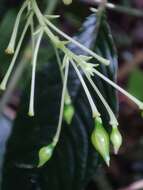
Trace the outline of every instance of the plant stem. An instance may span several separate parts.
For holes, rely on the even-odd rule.
[[[97,19],[96,23],[95,32],[95,42],[96,40],[97,39],[100,28],[102,17],[103,14],[107,3],[107,0],[101,0],[100,5],[99,3],[99,7],[96,14]]]
[[[14,53],[16,40],[17,35],[20,22],[21,17],[23,13],[23,12],[27,6],[28,5],[27,1],[25,1],[22,6],[16,18],[15,25],[14,23],[14,28],[12,34],[9,44],[6,50],[6,53],[11,54],[13,54]]]
[[[6,88],[7,83],[12,71],[14,66],[19,53],[20,49],[26,33],[31,21],[31,19],[33,16],[33,14],[31,14],[28,19],[25,26],[20,39],[18,44],[14,55],[10,65],[5,75],[3,80],[2,81],[0,85],[0,88],[3,90],[7,89]]]
[[[84,72],[91,85],[99,97],[106,109],[108,114],[109,114],[110,120],[110,125],[114,127],[116,126],[117,127],[118,126],[118,122],[115,116],[115,115],[111,109],[107,102],[103,96],[100,92],[99,90],[93,81],[90,76],[89,76]]]
[[[143,110],[143,102],[140,101],[136,98],[123,89],[115,83],[109,79],[97,70],[95,69],[94,68],[94,73],[108,83],[123,94],[133,101],[135,103],[138,105],[139,109]]]
[[[35,88],[35,84],[36,68],[37,60],[39,49],[43,34],[43,30],[41,30],[41,32],[39,34],[35,48],[35,49],[32,60],[32,73],[31,88],[30,98],[29,111],[29,116],[34,116],[34,98]]]
[[[92,116],[95,118],[100,116],[100,114],[96,107],[92,98],[86,84],[85,83],[83,78],[81,74],[73,60],[70,60],[72,65],[76,72],[79,78],[79,80],[80,80],[84,90],[86,94],[88,100],[91,107],[92,112]]]
[[[62,82],[64,82],[64,73],[63,72],[61,59],[59,53],[58,49],[53,45],[53,49],[54,48],[57,60],[57,61],[59,68],[61,76]]]
[[[116,5],[112,3],[106,3],[106,8],[113,10],[114,11],[118,11],[116,12],[127,14],[133,16],[139,17],[143,17],[143,11],[136,9],[127,7],[119,6],[121,5]],[[101,0],[94,0],[94,3],[98,5],[101,3]],[[93,8],[90,9],[93,10],[95,13],[95,9]]]
[[[4,94],[1,99],[0,104],[0,113],[2,113],[7,103],[8,102],[11,95],[19,80],[20,79],[23,72],[27,64],[30,60],[30,51],[29,51],[31,48],[30,49],[31,45],[31,40],[30,40],[24,51],[23,56],[20,62],[16,68],[9,83],[8,87],[4,93]],[[53,7],[53,10],[52,9],[51,8],[51,12],[50,14],[52,14],[52,11],[55,9],[56,6],[56,2],[55,5],[54,4],[55,7]],[[47,10],[48,15],[49,13]],[[51,0],[53,1],[55,1],[53,0]],[[58,0],[55,0],[56,1]]]
[[[88,53],[96,59],[101,63],[107,65],[109,65],[110,61],[109,63],[109,60],[106,59],[96,54],[96,53],[84,46],[82,44],[70,37],[66,34],[60,30],[47,19],[46,18],[46,22],[48,25],[50,27],[56,32],[62,36],[66,39],[71,42],[84,51]]]
[[[66,93],[67,83],[68,78],[69,66],[69,61],[68,57],[66,57],[66,61],[67,63],[65,67],[65,73],[63,87],[61,101],[61,105],[60,109],[59,120],[56,134],[53,140],[53,143],[52,143],[55,147],[59,139],[62,125],[63,114],[64,108],[65,97]]]

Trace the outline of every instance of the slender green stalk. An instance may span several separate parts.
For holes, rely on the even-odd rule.
[[[101,2],[99,4],[98,11],[97,9],[96,15],[97,19],[96,23],[95,32],[94,31],[95,35],[95,41],[96,43],[96,39],[97,39],[100,27],[103,14],[107,3],[107,0],[101,0]]]
[[[34,30],[34,22],[32,17],[30,25],[31,31],[31,41],[32,51],[32,55],[34,52],[35,43]]]
[[[93,117],[95,117],[95,118],[100,116],[100,114],[96,107],[92,98],[86,84],[85,83],[83,78],[76,65],[73,60],[70,60],[72,65],[76,72],[79,78],[79,80],[80,80],[84,90],[88,99],[89,103],[91,107]]]
[[[6,89],[6,86],[9,78],[13,69],[17,58],[21,47],[23,41],[26,33],[31,21],[31,19],[33,16],[33,14],[31,14],[28,19],[26,23],[23,31],[19,41],[14,55],[10,65],[8,69],[6,74],[5,74],[4,78],[1,83],[0,86],[1,89],[4,90]]]
[[[69,61],[68,57],[65,57],[66,60],[65,60],[67,63],[65,67],[65,71],[64,80],[62,94],[61,100],[61,104],[59,118],[57,130],[56,134],[53,140],[53,142],[54,143],[52,143],[55,147],[59,139],[62,125],[62,121],[63,117],[64,106],[66,91],[68,78],[69,66]]]
[[[139,17],[143,17],[143,11],[133,8],[127,7],[122,6],[111,3],[106,3],[106,8],[120,13],[129,15]],[[98,0],[95,0],[93,1],[97,4],[98,4],[102,3]],[[96,12],[96,9],[92,8],[90,9],[94,12]]]
[[[108,114],[109,114],[110,120],[110,125],[114,127],[117,127],[118,126],[118,122],[115,116],[115,115],[111,109],[107,102],[103,96],[100,92],[99,90],[93,81],[90,76],[89,76],[85,73],[86,76],[88,80],[99,97],[106,109]]]
[[[107,60],[100,56],[96,54],[96,53],[84,46],[82,44],[70,37],[66,34],[60,30],[47,19],[45,19],[45,20],[49,27],[50,27],[56,32],[62,36],[66,39],[71,42],[84,51],[88,53],[96,59],[101,63],[106,64],[104,65],[109,65],[109,60]]]
[[[39,49],[41,42],[43,34],[43,30],[42,29],[40,33],[39,34],[39,38],[38,36],[37,42],[35,48],[34,55],[33,53],[32,68],[32,73],[31,88],[30,98],[29,111],[29,116],[34,116],[35,112],[34,114],[34,100],[35,86],[35,82],[36,68],[38,55]]]
[[[6,50],[5,49],[6,53],[11,54],[13,54],[14,53],[16,40],[17,35],[20,22],[22,14],[23,14],[23,12],[28,5],[28,3],[29,2],[25,1],[22,6],[17,16],[14,27],[10,41],[8,46]]]
[[[95,69],[94,68],[94,73],[108,83],[123,94],[133,101],[139,108],[139,109],[143,110],[143,102],[140,101],[136,98],[123,89],[115,83],[109,79],[97,70]]]
[[[29,41],[27,46],[25,47],[24,52],[22,58],[20,62],[16,68],[12,77],[10,81],[9,82],[8,88],[7,89],[1,99],[0,104],[0,113],[2,113],[6,105],[9,100],[9,98],[10,98],[14,88],[15,88],[18,82],[19,81],[24,70],[27,65],[27,64],[30,60],[29,52],[31,48],[30,49],[31,45],[31,41]],[[49,12],[48,7],[46,13],[51,15],[54,10],[57,4],[58,0],[55,0],[55,5],[54,3],[54,6],[53,6]],[[54,0],[51,0],[53,1],[49,1],[52,2],[54,1]]]
[[[31,38],[31,42],[32,52],[32,56],[34,54],[35,42],[34,29],[34,19],[32,16],[30,24]],[[31,3],[29,0],[28,5],[28,13],[27,14],[30,12],[32,7],[31,8]],[[40,31],[41,31],[41,30],[40,29]],[[31,61],[31,63],[32,63],[32,62]]]
[[[55,52],[57,60],[57,61],[59,68],[61,76],[62,82],[64,81],[64,75],[62,67],[62,63],[59,53],[58,49],[53,45]]]
[[[40,24],[40,25],[44,27],[45,31],[48,35],[49,37],[51,37],[49,38],[54,40],[56,36],[54,35],[53,34],[46,25],[47,24],[52,29],[59,34],[69,41],[71,42],[84,51],[88,53],[100,62],[106,65],[109,65],[109,60],[107,60],[98,55],[91,50],[87,48],[72,38],[70,37],[66,34],[60,30],[47,19],[48,18],[43,17],[43,16],[35,0],[33,0],[32,3],[33,8],[34,12],[35,13]]]
[[[53,44],[55,52],[58,64],[61,76],[62,81],[64,84],[64,74],[63,69],[64,69],[66,65],[66,61],[64,58],[63,65],[59,54],[59,51],[58,50]],[[67,105],[71,104],[71,98],[69,94],[68,89],[66,89],[65,105],[66,104]]]

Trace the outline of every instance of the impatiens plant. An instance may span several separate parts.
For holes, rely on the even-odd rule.
[[[110,78],[100,71],[100,67],[103,67],[108,70],[108,67],[113,66],[112,60],[107,59],[100,55],[102,47],[98,47],[96,52],[92,51],[90,48],[78,41],[78,39],[71,37],[59,29],[52,21],[59,18],[59,15],[54,15],[44,14],[40,9],[38,4],[39,2],[35,0],[25,0],[17,16],[11,38],[6,51],[7,54],[13,54],[13,57],[9,67],[0,85],[1,90],[6,90],[9,79],[14,68],[24,40],[28,30],[30,27],[31,35],[31,62],[32,70],[31,85],[29,107],[28,115],[31,117],[38,117],[38,113],[35,112],[35,107],[36,103],[35,98],[36,84],[35,80],[36,76],[36,71],[38,60],[38,55],[43,37],[46,37],[48,42],[54,50],[60,72],[62,84],[62,92],[60,104],[60,109],[57,127],[57,129],[50,143],[42,147],[39,151],[39,162],[38,167],[42,167],[46,162],[50,160],[60,139],[63,122],[63,120],[70,126],[74,117],[76,114],[76,109],[72,100],[70,90],[68,87],[68,80],[70,71],[73,69],[84,91],[90,107],[92,116],[94,123],[94,130],[92,128],[91,141],[96,150],[103,158],[109,167],[110,161],[110,140],[113,146],[115,154],[117,154],[122,143],[122,137],[118,128],[118,122],[116,118],[116,114],[112,107],[108,102],[108,97],[106,98],[102,90],[99,88],[101,80],[105,81],[106,83],[125,95],[137,105],[142,112],[143,108],[143,102],[142,102],[117,85],[115,80]],[[98,104],[93,97],[93,91],[102,103],[102,107],[104,107],[104,112],[108,113],[108,128],[104,123],[104,116],[98,108]],[[25,25],[18,41],[18,34],[20,27],[20,23],[23,16],[25,16]],[[100,21],[105,20],[104,11],[100,12]],[[63,0],[63,4],[70,5],[72,0]],[[92,8],[93,14],[91,15],[95,18],[98,11]],[[74,51],[73,46],[78,48],[78,52]],[[100,35],[100,28],[98,32]],[[96,39],[98,40],[98,33]],[[96,76],[96,82],[94,81]],[[104,25],[105,21],[103,21]]]

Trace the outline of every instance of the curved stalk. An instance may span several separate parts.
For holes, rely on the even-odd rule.
[[[9,54],[13,54],[14,53],[16,40],[17,35],[18,31],[21,18],[21,17],[23,13],[23,12],[28,5],[28,3],[29,2],[25,1],[22,6],[18,14],[15,22],[14,27],[10,41],[8,46],[6,50],[4,51]]]
[[[52,143],[55,147],[58,142],[60,135],[62,124],[63,115],[64,107],[65,98],[67,85],[68,76],[69,68],[69,61],[68,57],[65,57],[67,63],[65,67],[65,71],[64,80],[62,94],[61,100],[61,104],[59,118],[57,130],[56,134],[53,140],[53,143]]]
[[[100,92],[99,90],[93,81],[90,76],[89,76],[85,73],[86,76],[91,85],[99,97],[106,109],[108,114],[109,114],[110,120],[110,125],[113,127],[117,127],[118,126],[118,122],[115,116],[115,115],[111,109],[107,102],[103,96]]]
[[[73,60],[70,60],[72,65],[76,72],[78,76],[79,80],[80,80],[84,90],[88,99],[89,103],[91,107],[93,117],[95,117],[95,118],[100,116],[100,114],[95,105],[93,100],[87,87],[82,76]]]
[[[143,110],[143,102],[142,102],[130,94],[115,83],[109,79],[97,70],[95,68],[93,72],[98,76],[108,83],[123,94],[133,101],[139,108],[139,109]]]
[[[17,46],[15,53],[8,69],[4,77],[4,78],[1,83],[0,86],[1,89],[4,90],[6,89],[7,83],[13,69],[17,58],[21,47],[23,41],[26,33],[30,24],[31,19],[33,16],[33,14],[31,14],[28,19],[25,26],[20,39]]]

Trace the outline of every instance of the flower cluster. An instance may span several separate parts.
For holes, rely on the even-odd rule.
[[[60,17],[57,15],[44,15],[39,8],[36,0],[25,0],[17,16],[14,27],[12,35],[8,46],[5,52],[9,54],[14,54],[10,65],[0,85],[1,90],[5,90],[10,76],[12,72],[16,62],[18,56],[27,31],[30,27],[31,31],[32,63],[32,72],[31,87],[29,109],[28,116],[34,116],[34,102],[35,82],[35,78],[37,62],[38,54],[43,35],[46,35],[49,39],[49,40],[53,45],[55,50],[55,54],[60,68],[63,85],[59,118],[57,129],[56,133],[51,144],[40,149],[39,154],[39,167],[45,164],[51,157],[53,153],[55,147],[59,141],[63,117],[67,123],[70,124],[74,115],[75,110],[68,92],[67,85],[69,69],[69,65],[72,65],[81,83],[86,95],[90,105],[92,113],[93,118],[95,121],[95,127],[92,134],[91,139],[92,143],[95,148],[100,154],[109,166],[110,160],[110,156],[109,151],[110,141],[112,142],[116,155],[122,143],[122,137],[118,129],[118,122],[115,115],[105,99],[98,88],[93,81],[92,78],[95,75],[107,82],[110,85],[122,93],[130,99],[135,103],[136,103],[139,109],[143,110],[143,103],[134,97],[104,75],[95,68],[99,66],[92,63],[93,58],[97,60],[101,63],[108,66],[110,62],[84,46],[80,43],[69,36],[56,27],[50,20]],[[109,115],[109,124],[112,128],[110,136],[106,131],[102,122],[101,115],[95,104],[81,72],[82,71],[92,87],[101,100]],[[86,52],[90,56],[78,55],[70,50],[66,45],[70,43],[73,43],[79,48]],[[17,45],[16,44],[17,36],[19,28],[21,18],[25,11],[27,16],[25,25]],[[73,1],[71,0],[63,0],[64,3],[68,5]],[[38,22],[38,29],[35,29],[35,20],[39,21]],[[62,60],[60,56],[59,51],[63,52],[64,56]],[[61,40],[60,37],[64,38],[65,41]]]

